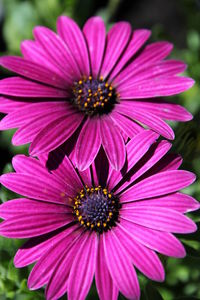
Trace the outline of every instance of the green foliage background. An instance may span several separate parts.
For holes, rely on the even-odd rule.
[[[145,0],[132,1],[122,0],[106,0],[102,1],[84,0],[0,0],[0,19],[3,15],[2,27],[3,38],[1,48],[1,54],[20,54],[20,42],[25,39],[32,39],[32,28],[37,25],[45,25],[55,30],[57,17],[62,14],[72,17],[82,26],[86,19],[92,15],[102,15],[108,27],[114,22],[121,19],[131,21],[133,28],[149,26],[153,33],[150,41],[166,39],[174,43],[175,47],[171,56],[185,61],[188,65],[187,74],[196,80],[196,85],[190,90],[176,97],[171,97],[171,101],[182,104],[194,115],[194,119],[187,123],[172,123],[177,138],[173,143],[173,151],[180,153],[184,159],[183,168],[195,172],[197,176],[197,182],[184,191],[200,200],[200,83],[200,1],[188,0],[167,1],[163,0],[151,1],[151,5]],[[139,274],[142,293],[141,300],[151,300],[200,299],[200,232],[180,237],[186,247],[188,255],[183,259],[161,257],[166,270],[166,279],[164,283],[151,282]],[[16,251],[23,241],[0,238],[0,300],[14,299],[19,300],[44,300],[44,290],[29,291],[26,286],[27,278],[31,268],[15,269],[13,265],[13,257]],[[20,153],[27,153],[27,147],[12,147],[11,142],[12,131],[0,133],[0,151],[1,157],[0,162],[1,172],[5,173],[12,170],[10,162],[13,155]],[[12,193],[2,187],[0,193],[0,201],[4,202],[12,198]],[[94,284],[87,299],[98,299]],[[200,219],[200,212],[196,212],[190,215],[199,225]],[[1,77],[8,76],[7,71],[1,69]],[[164,9],[168,9],[168,15],[162,18]],[[180,21],[176,21],[175,8]],[[155,8],[158,14],[152,19]],[[121,295],[119,299],[124,299]]]

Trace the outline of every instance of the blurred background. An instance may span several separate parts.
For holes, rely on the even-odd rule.
[[[55,30],[57,17],[62,14],[72,17],[82,26],[88,17],[95,15],[103,16],[108,28],[115,22],[121,20],[129,21],[134,29],[139,28],[147,28],[152,30],[151,41],[167,40],[175,44],[171,57],[184,60],[188,65],[187,74],[196,80],[196,85],[190,90],[176,97],[171,97],[171,100],[184,106],[194,115],[194,119],[187,123],[171,123],[176,135],[176,139],[173,144],[173,151],[181,154],[184,159],[183,168],[195,172],[197,176],[197,182],[184,191],[200,200],[200,0],[134,0],[25,0],[0,0],[0,49],[1,55],[8,54],[20,54],[20,42],[25,39],[32,39],[32,28],[37,25],[45,25]],[[164,283],[156,283],[148,280],[139,274],[140,283],[142,292],[141,300],[151,300],[200,299],[200,231],[194,234],[179,237],[187,249],[187,257],[183,259],[177,259],[161,257],[166,270],[166,279]],[[15,269],[13,265],[13,257],[17,249],[24,241],[11,240],[0,237],[0,300],[14,299],[19,300],[37,300],[44,299],[44,291],[27,291],[27,278],[31,268]],[[10,144],[13,131],[0,132],[0,164],[1,174],[11,171],[11,158],[18,153],[27,153],[27,147],[14,147]],[[1,187],[0,194],[0,202],[7,201],[13,197],[12,193]],[[98,299],[94,283],[87,299],[93,300]],[[195,212],[191,216],[199,225],[200,219],[200,212]],[[10,75],[6,70],[1,69],[0,79]],[[120,299],[124,299],[121,295]]]

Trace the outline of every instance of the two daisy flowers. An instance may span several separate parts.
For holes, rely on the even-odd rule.
[[[14,145],[31,143],[29,150],[31,157],[20,155],[13,157],[14,173],[2,175],[0,180],[3,185],[24,197],[8,201],[0,206],[0,217],[5,220],[0,224],[0,234],[10,238],[30,238],[19,250],[14,259],[15,267],[22,267],[36,262],[29,277],[28,283],[29,289],[37,289],[46,285],[46,299],[57,299],[66,293],[69,300],[85,299],[88,293],[94,277],[100,300],[117,299],[120,291],[127,299],[140,299],[140,292],[138,280],[135,268],[152,280],[164,281],[164,269],[157,253],[175,257],[185,257],[185,249],[173,233],[190,233],[196,231],[196,224],[184,214],[199,208],[198,202],[190,196],[184,194],[178,191],[188,186],[196,179],[189,171],[179,170],[182,160],[180,156],[168,152],[172,145],[167,141],[158,139],[160,135],[168,139],[174,140],[173,129],[163,120],[189,121],[193,116],[182,107],[165,101],[159,97],[175,95],[188,89],[195,83],[192,79],[178,75],[185,70],[186,66],[183,62],[166,58],[172,50],[172,45],[167,42],[159,42],[146,45],[151,31],[141,29],[133,31],[127,22],[116,23],[107,34],[104,23],[100,17],[91,17],[81,30],[72,19],[62,16],[57,21],[57,34],[44,27],[35,27],[34,32],[35,41],[23,41],[21,48],[23,57],[5,56],[0,59],[0,65],[20,75],[0,80],[0,111],[6,114],[0,123],[0,129],[18,128],[12,139]]]

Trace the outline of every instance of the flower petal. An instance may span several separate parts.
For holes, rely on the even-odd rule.
[[[37,26],[34,30],[34,35],[36,39],[43,48],[45,51],[46,55],[48,55],[50,61],[53,61],[66,78],[67,82],[72,84],[74,80],[79,80],[80,76],[81,76],[80,71],[72,54],[67,46],[64,42],[59,36],[49,29],[41,26]]]
[[[101,118],[101,134],[103,147],[111,164],[112,167],[117,170],[120,170],[123,166],[124,165],[126,156],[125,147],[124,141],[117,127],[112,121],[112,119],[108,116]]]
[[[81,75],[89,76],[90,72],[89,65],[89,61],[88,52],[85,40],[83,35],[79,27],[74,20],[66,16],[61,16],[60,18],[59,16],[57,23],[57,27],[58,33],[64,41],[71,54],[76,62],[77,65],[80,69]]]
[[[126,64],[137,52],[143,45],[149,37],[151,33],[151,31],[144,29],[137,29],[139,30],[135,30],[132,35],[132,38],[127,47],[127,48],[119,61],[114,69],[111,73],[110,77],[111,81],[122,69]]]
[[[42,66],[34,62],[28,61],[22,58],[23,57],[11,56],[4,56],[0,58],[0,65],[14,72],[30,79],[31,79],[56,87],[63,89],[68,87],[68,86],[65,80],[55,73],[56,74],[52,74],[52,71],[51,71],[44,66],[45,65]]]
[[[108,269],[106,262],[105,254],[104,252],[102,235],[100,235],[99,238],[99,243],[97,259],[96,267],[95,276],[96,285],[99,297],[102,300],[106,300],[108,299],[113,300],[117,300],[118,298],[118,290],[114,284]]]
[[[65,213],[58,214],[54,213],[48,214],[50,213],[41,213],[19,215],[4,221],[0,225],[0,234],[7,237],[12,238],[28,238],[41,235],[55,230],[68,224],[73,221],[73,215]]]
[[[115,65],[120,56],[123,52],[129,41],[131,34],[131,27],[129,23],[125,22],[118,22],[110,29],[107,35],[106,46],[105,54],[102,67],[101,68],[100,74],[105,78],[107,77]]]
[[[6,98],[2,96],[0,98],[0,111],[3,113],[9,113],[15,110],[16,109],[21,108],[27,105],[28,103],[25,101],[17,101],[13,99]]]
[[[103,241],[106,261],[108,268],[114,283],[123,295],[129,299],[133,299],[136,300],[140,298],[140,292],[139,285],[136,273],[132,264],[131,265],[131,260],[129,255],[115,235],[114,235],[112,231],[103,234]]]
[[[152,114],[148,111],[143,110],[138,108],[134,110],[130,110],[130,107],[125,106],[127,105],[120,104],[116,109],[118,112],[136,120],[146,125],[151,129],[160,134],[166,138],[170,139],[174,139],[174,133],[170,126],[166,123],[160,118],[153,114]]]
[[[0,94],[13,96],[18,97],[22,97],[41,98],[67,98],[69,95],[67,91],[48,86],[28,80],[18,77],[13,77],[9,78],[3,79],[0,82]]]
[[[166,171],[156,174],[141,181],[133,186],[123,193],[121,200],[123,202],[135,201],[137,200],[159,196],[175,192],[188,186],[195,181],[195,175],[191,172],[180,170],[172,170],[170,171]]]
[[[121,227],[119,223],[118,225],[114,230],[114,231],[118,238],[121,242],[130,256],[134,265],[143,273],[149,278],[156,281],[163,281],[165,276],[164,269],[161,262],[155,252],[151,250],[134,240],[134,236],[127,230],[122,226]]]
[[[98,118],[92,119],[88,118],[82,128],[76,145],[76,164],[78,168],[82,171],[88,168],[94,160],[98,152],[101,145],[100,126],[99,120]]]
[[[165,255],[175,257],[184,257],[186,254],[185,250],[183,246],[179,241],[178,239],[174,237],[171,233],[155,230],[136,224],[135,225],[132,221],[128,221],[124,219],[120,218],[120,225],[122,226],[133,235],[135,240],[147,247],[151,249],[159,252]]]
[[[43,128],[34,139],[29,149],[30,154],[33,155],[49,152],[57,148],[67,140],[75,131],[81,123],[84,117],[85,116],[79,113],[73,113],[68,115],[60,117],[60,118],[53,121]]]
[[[174,210],[163,207],[159,207],[153,206],[149,207],[141,206],[136,206],[138,207],[133,207],[128,210],[121,211],[121,217],[134,223],[150,228],[162,231],[178,233],[190,233],[196,231],[197,228],[195,223],[190,219],[178,212]]]
[[[88,294],[93,278],[95,270],[95,266],[97,253],[98,241],[96,234],[92,234],[90,235],[86,235],[87,238],[85,240],[79,247],[78,251],[76,253],[69,276],[68,295],[68,300],[84,300]]]
[[[102,62],[105,46],[106,34],[106,30],[105,25],[102,19],[103,18],[96,16],[98,17],[91,17],[85,24],[83,28],[83,32],[85,36],[87,43],[89,51],[91,70],[92,75],[96,78],[98,76],[100,67]]]
[[[3,185],[9,189],[19,194],[21,194],[27,197],[33,198],[44,201],[56,203],[67,204],[68,201],[65,192],[58,183],[53,180],[53,178],[47,177],[46,180],[38,179],[38,177],[32,175],[13,173],[9,173],[1,176],[0,180]]]

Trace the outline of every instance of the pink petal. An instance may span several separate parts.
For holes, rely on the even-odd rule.
[[[129,41],[131,34],[131,27],[129,23],[125,22],[118,22],[110,29],[107,35],[106,46],[105,54],[102,67],[100,73],[104,78],[107,77],[115,65],[120,56],[123,52]]]
[[[18,97],[28,97],[35,98],[39,97],[44,98],[66,98],[69,96],[68,91],[55,88],[38,83],[18,77],[10,77],[12,78],[7,78],[0,81],[0,93],[4,95],[8,95]]]
[[[115,80],[115,85],[120,86],[120,90],[125,90],[126,85],[128,87],[135,84],[136,83],[140,82],[144,82],[145,80],[150,79],[157,78],[157,80],[161,79],[163,77],[168,77],[182,73],[186,68],[186,66],[182,61],[172,60],[168,60],[164,61],[154,62],[150,64],[148,63],[137,68],[132,64],[126,68],[123,72],[121,72]]]
[[[89,61],[88,52],[85,40],[83,35],[78,25],[70,18],[66,16],[61,16],[60,18],[59,16],[57,23],[57,27],[58,33],[64,41],[66,46],[69,50],[70,54],[72,55],[74,60],[75,60],[77,65],[80,69],[81,75],[89,76],[90,72],[89,67]]]
[[[78,168],[82,171],[88,168],[94,160],[98,152],[101,145],[100,126],[99,119],[97,118],[91,118],[93,119],[88,118],[83,127],[81,130],[76,146],[76,164]]]
[[[123,133],[127,135],[128,137],[132,139],[135,135],[143,131],[143,128],[138,124],[132,120],[122,115],[117,112],[113,111],[111,115],[110,116],[113,121],[119,127]]]
[[[60,233],[59,236],[56,236],[51,245],[50,244],[47,250],[45,247],[43,254],[32,270],[29,277],[28,282],[28,288],[34,290],[39,288],[42,286],[47,283],[57,264],[63,257],[66,257],[68,252],[70,253],[70,250],[73,249],[73,244],[77,245],[76,241],[80,236],[80,231],[74,230],[74,228],[68,228],[68,230],[66,230]]]
[[[25,101],[18,101],[11,99],[6,98],[2,96],[1,98],[0,96],[0,111],[3,113],[9,113],[15,110],[16,109],[21,108],[27,105],[28,103]]]
[[[106,300],[108,299],[113,300],[117,300],[118,298],[118,290],[114,284],[109,272],[106,262],[105,254],[104,252],[102,235],[100,235],[99,238],[99,242],[97,260],[96,266],[95,277],[96,285],[99,297],[102,300]]]
[[[137,29],[139,30],[135,30],[132,35],[132,38],[127,47],[127,48],[122,56],[122,57],[112,72],[110,76],[111,81],[121,70],[126,64],[137,52],[143,45],[149,37],[151,33],[149,30],[143,29]]]
[[[118,91],[120,94],[121,99],[132,99],[147,98],[165,96],[169,96],[178,94],[183,92],[187,90],[193,86],[195,81],[190,78],[184,77],[172,76],[170,77],[164,77],[148,79],[140,82],[139,83],[135,82],[124,89],[121,88],[123,87],[118,87]]]
[[[45,152],[49,152],[57,148],[65,142],[75,131],[81,123],[84,117],[85,116],[79,113],[72,113],[72,114],[61,117],[58,119],[53,121],[43,128],[34,139],[30,147],[29,151],[31,155],[33,155],[40,154]]]
[[[140,298],[140,292],[138,280],[137,275],[131,262],[131,259],[127,252],[117,237],[112,233],[114,232],[110,231],[103,235],[103,242],[105,254],[106,262],[110,273],[114,283],[123,295],[129,299],[133,299],[136,300]]]
[[[146,125],[151,129],[160,134],[166,138],[170,139],[174,139],[174,133],[170,126],[166,123],[160,118],[153,114],[152,114],[148,111],[147,111],[140,109],[130,110],[130,106],[128,107],[122,103],[117,106],[116,109],[118,112],[136,120]]]
[[[110,189],[113,189],[116,184],[124,177],[125,173],[128,173],[131,168],[140,160],[149,149],[151,145],[155,142],[159,135],[149,130],[148,131],[144,131],[135,136],[126,146],[127,158],[127,164],[124,172],[118,172],[114,170],[110,170],[107,182]]]
[[[49,29],[41,26],[37,26],[34,30],[34,35],[36,39],[43,48],[45,51],[46,55],[48,55],[50,61],[53,61],[66,78],[67,82],[72,84],[74,80],[78,80],[81,76],[80,71],[72,54],[69,50],[69,49],[62,39],[52,31]]]
[[[44,201],[56,203],[67,204],[68,200],[64,190],[58,185],[59,184],[52,179],[54,178],[47,177],[46,180],[37,177],[32,175],[13,173],[9,173],[1,176],[0,180],[3,185],[9,189],[19,194],[21,194],[27,197],[33,198]]]
[[[4,56],[0,58],[0,65],[14,72],[30,79],[31,79],[56,87],[63,89],[68,87],[67,82],[62,79],[64,78],[59,77],[56,73],[54,74],[47,68],[44,65],[42,66],[34,62],[28,61],[20,57],[12,56]]]
[[[149,207],[154,206],[162,208],[163,206],[170,209],[175,210],[181,213],[185,213],[199,209],[200,205],[198,201],[197,201],[192,197],[188,195],[180,193],[175,193],[173,194],[172,194],[156,198],[140,201],[133,202],[129,203],[123,205],[122,210],[128,210],[132,208],[133,207],[141,207],[139,206],[145,207]]]
[[[21,43],[21,51],[24,57],[27,61],[30,61],[38,64],[41,66],[43,66],[50,70],[52,72],[56,74],[64,80],[67,84],[71,84],[71,82],[70,78],[66,77],[62,70],[61,70],[54,60],[50,60],[48,55],[43,48],[38,42],[30,40],[26,40]]]
[[[143,245],[151,249],[159,252],[165,255],[175,257],[183,257],[186,255],[185,250],[182,244],[170,233],[151,229],[134,223],[121,218],[120,221],[120,225],[124,227],[127,231],[129,231],[136,241],[137,241]]]
[[[128,210],[121,211],[121,217],[134,223],[150,228],[158,230],[163,231],[178,233],[190,233],[196,231],[197,228],[195,223],[191,220],[177,211],[162,207],[153,206],[149,207],[141,206],[136,206],[138,207],[133,207]]]
[[[188,186],[195,181],[195,175],[191,172],[180,170],[172,170],[170,171],[166,171],[156,174],[141,181],[123,193],[121,197],[121,201],[124,202],[135,201],[137,200],[159,196],[175,192]]]
[[[41,118],[48,115],[49,119],[56,113],[57,113],[58,117],[64,114],[68,114],[72,112],[69,105],[63,101],[61,102],[55,101],[51,102],[47,102],[31,103],[27,103],[27,105],[23,107],[21,107],[8,114],[6,117],[1,120],[0,125],[0,129],[3,130],[12,128],[16,128],[25,124],[31,121],[34,122],[34,118],[35,119],[39,117]],[[41,122],[44,125],[43,119]]]
[[[101,134],[103,147],[106,153],[112,167],[117,170],[120,170],[123,166],[124,165],[126,156],[125,147],[124,141],[117,127],[112,121],[112,119],[108,116],[101,118]]]
[[[149,150],[146,155],[142,158],[137,166],[131,170],[131,174],[130,174],[125,182],[119,183],[119,187],[116,189],[118,193],[125,189],[126,188],[143,175],[144,175],[145,178],[148,177],[146,174],[146,171],[148,175],[154,167],[155,163],[157,166],[157,162],[159,163],[160,160],[164,160],[162,158],[167,152],[171,147],[170,143],[164,140],[154,144]]]
[[[126,106],[131,108],[134,107],[137,111],[137,108],[150,112],[152,114],[154,114],[159,117],[164,119],[178,121],[188,121],[192,119],[193,117],[185,108],[179,105],[173,103],[169,103],[158,100],[159,101],[154,100],[148,101],[139,101],[135,100],[127,101],[123,100],[123,105],[127,105]]]
[[[63,151],[58,149],[58,150],[46,155],[44,164],[46,168],[48,168],[51,172],[53,174],[57,177],[59,181],[61,181],[69,186],[77,192],[81,189],[82,189],[83,185],[73,165],[70,160],[65,154]]]
[[[58,205],[50,203],[41,202],[33,200],[21,198],[20,198],[5,202],[0,206],[0,217],[4,219],[16,218],[17,220],[18,215],[34,214],[38,214],[42,211],[44,211],[46,215],[47,214],[62,214],[71,213],[71,209],[68,207],[64,205]]]
[[[68,294],[68,299],[71,300],[84,300],[86,297],[89,291],[93,278],[95,270],[95,266],[97,253],[98,241],[96,234],[92,234],[87,236],[89,237],[80,245],[79,249],[76,253],[72,266],[69,277]]]
[[[114,231],[118,238],[124,246],[126,250],[129,254],[131,258],[134,265],[144,274],[149,278],[156,281],[163,281],[165,276],[164,269],[161,262],[155,252],[151,250],[134,240],[134,235],[133,235],[127,230],[122,226],[121,227],[119,223],[118,225],[114,230]]]
[[[40,213],[20,215],[14,217],[4,221],[0,225],[0,234],[7,237],[12,238],[28,238],[41,235],[55,230],[68,224],[73,221],[73,217],[71,214],[63,213],[58,214],[54,213],[48,214],[50,213],[44,213],[40,212]]]
[[[105,46],[106,32],[105,25],[101,17],[96,16],[98,17],[91,17],[85,24],[83,28],[83,32],[85,36],[87,43],[90,58],[91,70],[92,75],[96,78],[98,76],[100,67],[102,62]]]
[[[53,232],[54,233],[49,233],[45,235],[33,238],[29,240],[22,246],[20,248],[17,252],[14,258],[14,263],[15,267],[20,268],[21,268],[39,260],[42,256],[46,255],[47,251],[56,245],[56,251],[57,249],[57,245],[59,245],[60,241],[67,236],[76,230],[77,230],[78,226],[79,225],[71,225],[71,227],[67,227],[67,229]],[[66,248],[66,239],[65,241],[65,250]],[[75,235],[74,235],[72,239],[74,239]],[[55,254],[53,258],[56,258]],[[38,273],[37,276],[38,278]]]

